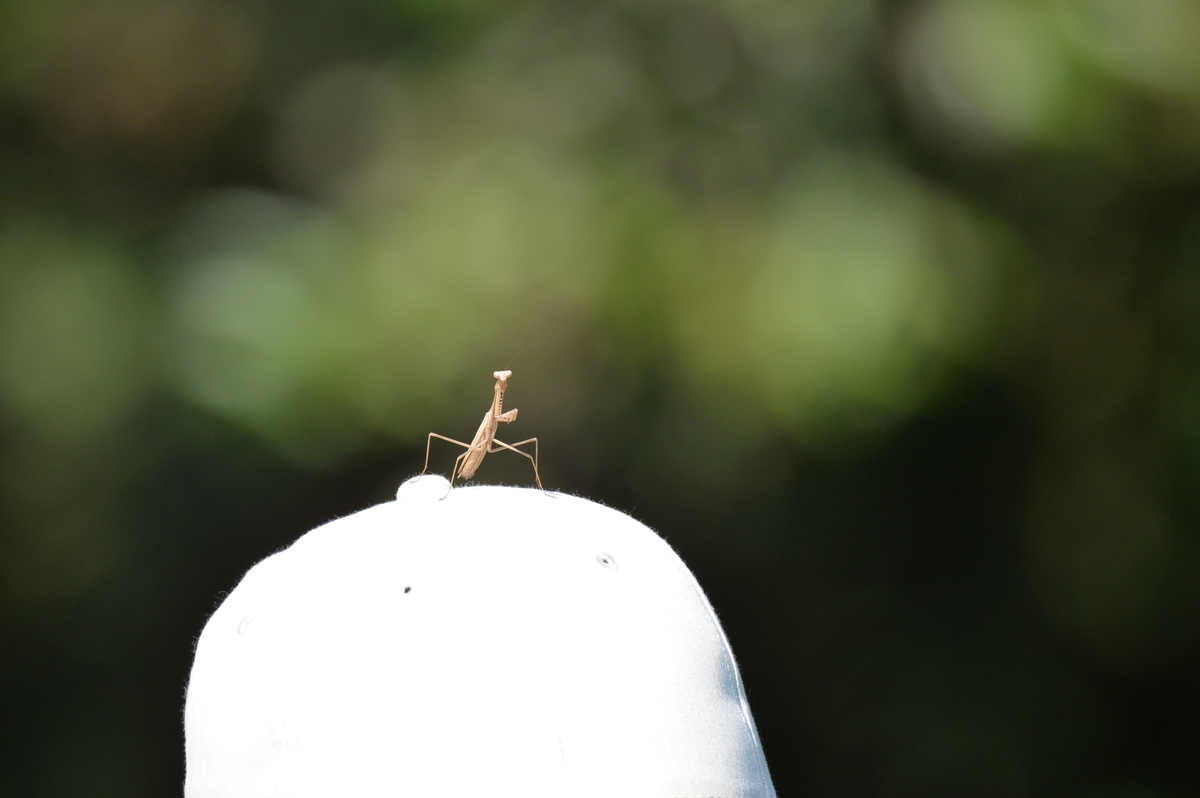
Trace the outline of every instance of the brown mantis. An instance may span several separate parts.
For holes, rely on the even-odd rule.
[[[503,413],[503,398],[511,370],[494,371],[496,381],[492,403],[485,415],[473,439],[469,444],[432,432],[428,434],[425,464],[421,474],[425,474],[428,469],[431,442],[435,437],[463,447],[467,450],[457,457],[451,474],[447,496],[456,478],[469,479],[475,474],[486,454],[507,449],[515,452],[529,459],[532,463],[538,488],[544,491],[538,469],[538,439],[534,437],[514,444],[509,444],[495,438],[499,423],[510,423],[516,419],[519,411],[515,408]],[[516,448],[533,442],[535,448],[533,456]]]

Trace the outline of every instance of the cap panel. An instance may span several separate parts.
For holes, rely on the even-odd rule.
[[[288,676],[290,723],[296,730],[300,754],[299,773],[307,796],[385,795],[460,796],[484,794],[562,795],[561,760],[542,662],[530,657],[523,592],[530,583],[518,552],[480,524],[464,525],[454,513],[427,513],[394,507],[346,537],[336,556],[328,557],[296,616],[304,622],[294,637],[290,654],[298,664]]]
[[[270,600],[288,578],[288,564],[276,554],[255,566],[209,619],[198,641],[185,704],[186,798],[256,798],[278,794],[279,784],[287,782],[287,739],[277,711],[274,651],[261,632],[272,624]]]
[[[333,521],[307,534],[290,547],[256,564],[211,616],[198,640],[185,703],[185,743],[187,766],[184,798],[254,798],[292,794],[295,740],[280,676],[288,672],[281,634],[289,627],[289,616],[320,553],[355,528],[370,522],[378,507]]]
[[[548,605],[549,670],[573,796],[738,796],[767,798],[772,793],[732,658],[711,610],[675,552],[647,528],[614,511],[589,503],[570,514],[572,525],[557,541],[565,555],[549,575],[559,599]]]

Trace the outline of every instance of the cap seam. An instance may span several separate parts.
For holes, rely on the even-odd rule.
[[[768,795],[774,795],[774,790],[766,765],[759,736],[751,715],[739,669],[728,640],[712,606],[700,587],[698,582],[681,558],[665,540],[658,536],[660,541],[675,554],[676,567],[681,571],[705,610],[705,615],[723,644],[722,658],[725,666],[732,674],[738,691],[740,711],[744,725],[756,750],[755,767],[758,773],[759,782],[769,790]],[[722,798],[719,796],[704,796],[696,798]]]

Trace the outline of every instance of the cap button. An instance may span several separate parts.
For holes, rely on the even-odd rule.
[[[449,487],[448,481],[441,475],[427,473],[410,478],[399,486],[396,496],[396,500],[419,500],[440,499],[446,495]]]

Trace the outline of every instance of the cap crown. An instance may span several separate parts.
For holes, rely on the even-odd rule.
[[[401,486],[397,500],[327,524],[253,567],[208,622],[199,640],[185,710],[187,766],[186,798],[397,796],[521,796],[655,798],[775,798],[732,653],[713,611],[690,572],[663,539],[622,513],[582,499],[516,488],[478,487],[454,489],[444,501],[445,480],[427,477]]]

